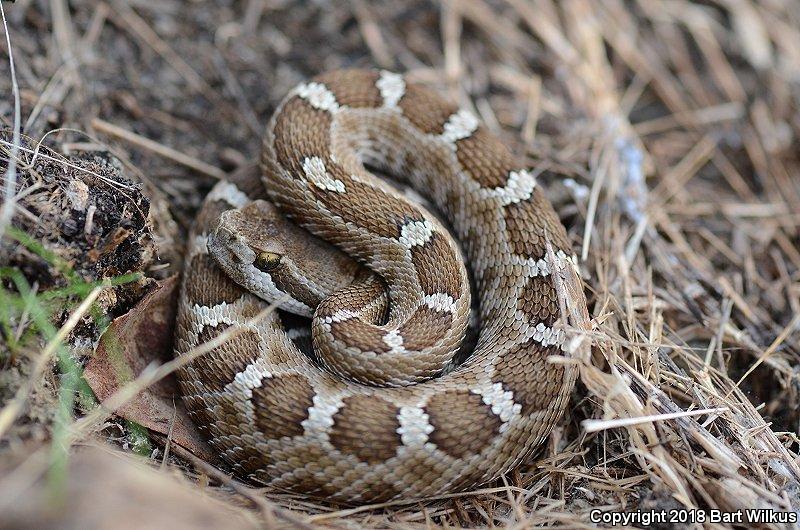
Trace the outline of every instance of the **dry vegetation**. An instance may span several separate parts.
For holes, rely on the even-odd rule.
[[[391,68],[435,85],[475,111],[534,165],[546,165],[551,194],[573,238],[585,277],[593,321],[591,358],[586,361],[568,413],[536,459],[483,490],[420,502],[353,509],[320,505],[295,497],[258,491],[234,482],[184,451],[177,458],[143,440],[158,472],[126,472],[132,491],[189,487],[240,513],[241,525],[358,527],[503,526],[518,528],[547,524],[587,527],[590,509],[616,510],[696,508],[800,510],[800,148],[800,2],[790,0],[636,1],[471,0],[352,2],[268,0],[193,2],[21,0],[4,4],[19,89],[20,114],[16,114],[6,45],[0,46],[0,125],[10,128],[0,137],[0,169],[17,164],[16,215],[0,246],[4,303],[20,297],[22,312],[3,309],[0,348],[0,510],[0,527],[38,523],[78,527],[108,522],[214,526],[214,517],[191,521],[181,493],[150,500],[138,511],[85,499],[108,495],[119,501],[132,493],[85,487],[94,477],[117,472],[111,463],[89,465],[83,457],[66,462],[66,448],[107,441],[136,449],[143,432],[93,407],[76,373],[104,321],[88,317],[93,300],[111,317],[125,311],[154,280],[120,277],[137,268],[156,280],[181,270],[178,246],[206,189],[224,173],[250,167],[257,156],[262,125],[285,92],[302,79],[328,69],[351,65]],[[74,198],[77,179],[93,192],[88,199],[105,217],[62,205]],[[39,295],[68,285],[76,292],[37,314]],[[122,197],[149,212],[150,236],[141,234]],[[66,520],[53,515],[67,495],[75,509]],[[11,131],[19,116],[24,149],[17,151]],[[98,160],[95,153],[110,148],[122,163]],[[117,289],[91,282],[104,277],[126,285]],[[32,159],[39,141],[50,158]],[[41,489],[60,485],[62,495],[43,495]],[[124,220],[122,235],[107,223]],[[121,518],[102,519],[113,506]],[[46,246],[37,251],[25,233]],[[170,518],[149,519],[163,510]],[[94,248],[97,259],[82,260]]]

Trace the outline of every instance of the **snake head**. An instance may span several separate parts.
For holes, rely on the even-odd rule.
[[[252,266],[263,272],[273,271],[279,266],[286,251],[282,238],[282,225],[285,221],[270,203],[259,200],[240,208],[226,211],[221,214],[216,228],[209,238],[209,250],[226,271],[228,267],[240,268]]]
[[[287,268],[292,260],[287,255],[287,247],[286,222],[272,205],[264,201],[254,201],[241,208],[228,210],[220,214],[217,226],[209,235],[207,241],[208,252],[229,278],[252,293],[268,302],[279,302],[280,308],[310,316],[312,309],[306,305],[293,300],[280,302],[287,294],[282,287],[282,278],[287,275]]]
[[[208,251],[229,278],[252,293],[269,302],[281,301],[288,293],[295,301],[293,306],[278,305],[283,309],[305,316],[312,316],[314,308],[322,298],[351,284],[358,274],[364,273],[361,266],[333,246],[315,237],[286,219],[273,204],[262,200],[256,200],[240,208],[227,210],[220,214],[218,224],[207,240]]]

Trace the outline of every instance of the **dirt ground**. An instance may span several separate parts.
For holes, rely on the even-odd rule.
[[[599,513],[668,514],[675,521],[632,521],[635,527],[734,527],[738,522],[710,522],[711,514],[761,508],[779,519],[762,527],[792,528],[800,511],[800,4],[793,0],[607,0],[233,1],[3,0],[6,27],[0,53],[0,170],[12,192],[0,217],[0,528],[253,527],[591,527]],[[356,508],[336,506],[238,483],[209,464],[201,442],[168,426],[181,423],[168,389],[152,393],[153,373],[128,381],[153,399],[150,425],[137,397],[98,391],[95,370],[80,377],[98,347],[99,334],[115,317],[124,356],[169,349],[167,327],[148,345],[136,344],[141,316],[148,313],[169,322],[170,278],[181,271],[185,236],[204,195],[217,180],[234,171],[254,171],[264,125],[282,96],[297,83],[326,70],[350,66],[387,68],[435,87],[474,112],[534,167],[545,169],[542,180],[573,240],[590,303],[592,348],[566,414],[541,451],[513,473],[476,491],[433,499]]]

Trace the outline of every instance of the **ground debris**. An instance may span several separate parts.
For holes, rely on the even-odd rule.
[[[88,152],[77,155],[62,156],[49,148],[25,139],[17,152],[17,172],[16,212],[12,221],[12,233],[23,232],[43,247],[39,250],[11,235],[0,240],[0,264],[19,269],[39,290],[64,287],[76,279],[89,282],[113,278],[128,273],[146,270],[153,263],[155,251],[151,226],[148,220],[150,201],[142,193],[141,186],[127,178],[122,163],[108,152]],[[107,304],[104,308],[113,314],[117,303],[139,299],[141,290],[150,281],[144,280],[117,290],[117,297],[103,297]],[[10,132],[0,132],[0,172],[5,172],[12,152]]]
[[[587,526],[592,512],[739,510],[750,505],[782,513],[800,513],[800,155],[800,13],[797,2],[656,0],[620,1],[428,0],[335,2],[291,0],[232,2],[107,2],[28,1],[5,4],[20,85],[23,133],[62,147],[77,138],[66,127],[87,131],[97,145],[105,140],[143,186],[154,218],[174,217],[185,234],[205,193],[218,176],[257,163],[263,126],[286,91],[304,79],[330,69],[349,66],[389,68],[433,86],[471,110],[538,169],[542,186],[551,191],[565,179],[555,205],[572,238],[586,288],[592,322],[592,355],[582,372],[569,411],[540,453],[506,477],[476,491],[418,503],[340,510],[274,491],[263,495],[311,524],[359,528]],[[146,263],[146,244],[137,210],[124,208],[123,193],[102,180],[94,185],[115,191],[107,206],[128,224],[91,229],[96,239],[85,238],[87,210],[98,191],[82,179],[60,179],[74,169],[53,166],[39,198],[52,220],[43,228],[22,212],[14,219],[24,230],[59,249],[71,232],[81,246],[60,252],[88,274]],[[181,236],[158,237],[158,258],[147,274],[160,279],[180,271]],[[44,285],[55,281],[35,257],[25,255],[26,276]],[[0,94],[12,94],[4,48],[0,45]],[[12,123],[12,98],[0,96],[0,125]],[[213,479],[235,504],[243,499],[223,479]]]

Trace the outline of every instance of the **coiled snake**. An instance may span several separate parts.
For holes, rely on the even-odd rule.
[[[575,275],[567,234],[537,184],[536,173],[520,166],[507,148],[469,112],[451,105],[432,91],[386,71],[344,70],[327,73],[295,88],[283,100],[266,129],[261,166],[267,203],[259,184],[222,182],[209,193],[193,229],[181,293],[176,339],[178,356],[234,327],[230,340],[188,364],[178,375],[189,412],[214,447],[238,476],[281,489],[355,503],[422,497],[470,488],[491,480],[521,462],[545,439],[565,407],[577,373],[572,364],[548,362],[548,357],[563,355],[567,319],[564,302],[586,310],[582,292],[559,298],[554,273]],[[459,366],[452,360],[467,330],[471,303],[470,282],[459,248],[439,220],[364,168],[374,167],[405,181],[436,204],[461,241],[478,288],[480,329],[474,352]],[[313,354],[303,354],[304,332],[285,330],[277,313],[252,322],[267,301],[280,300],[282,309],[312,318]]]

